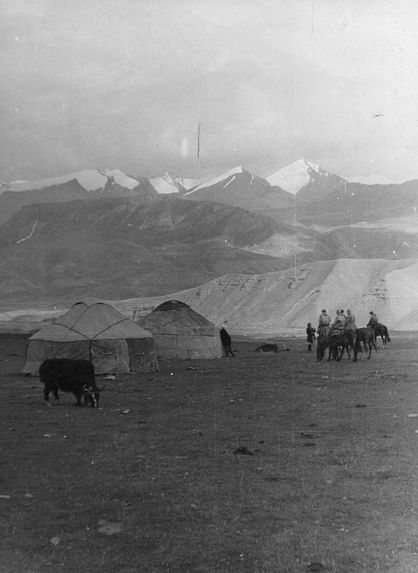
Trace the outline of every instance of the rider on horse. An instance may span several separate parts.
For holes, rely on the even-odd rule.
[[[328,336],[330,328],[331,320],[330,316],[327,313],[326,309],[322,309],[320,316],[319,314],[317,333],[318,333],[317,348],[317,360],[322,360],[325,350],[328,345]]]
[[[331,328],[331,333],[334,334],[339,334],[344,332],[346,322],[346,318],[342,310],[337,310],[336,313],[337,315]]]
[[[379,323],[377,315],[372,311],[370,311],[369,314],[370,314],[370,318],[368,323],[367,326],[369,326],[374,330]]]
[[[330,327],[331,320],[330,316],[327,313],[326,309],[322,309],[320,316],[319,314],[318,325],[318,331],[321,327],[326,326]]]
[[[318,322],[318,326],[317,330],[319,336],[321,334],[327,336],[330,329],[331,319],[329,315],[327,313],[326,309],[322,309],[320,316],[319,314]]]
[[[345,323],[345,330],[351,330],[356,331],[357,327],[355,323],[355,317],[353,313],[352,313],[350,309],[348,309]]]

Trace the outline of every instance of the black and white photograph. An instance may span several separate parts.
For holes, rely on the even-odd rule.
[[[0,0],[0,573],[418,573],[418,4],[407,0]]]

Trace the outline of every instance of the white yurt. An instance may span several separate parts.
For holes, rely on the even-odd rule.
[[[40,364],[47,358],[59,358],[82,359],[90,360],[94,365],[96,374],[152,371],[158,369],[155,341],[151,333],[133,322],[110,305],[102,302],[86,302],[82,301],[76,303],[63,315],[55,319],[54,323],[49,325],[32,335],[29,339],[27,348],[26,359],[23,372],[27,374],[37,375]]]

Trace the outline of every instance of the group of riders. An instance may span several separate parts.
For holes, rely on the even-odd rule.
[[[325,335],[337,336],[344,333],[346,331],[356,331],[357,327],[355,321],[355,316],[349,308],[344,314],[344,310],[337,309],[335,319],[332,323],[331,318],[325,309],[322,309],[321,314],[319,315],[317,331],[309,322],[306,329],[308,347],[308,351],[312,351],[312,344],[315,339],[315,331],[319,336],[322,332]],[[377,315],[371,310],[369,314],[370,316],[368,324],[367,322],[367,327],[370,327],[374,331],[379,323]]]

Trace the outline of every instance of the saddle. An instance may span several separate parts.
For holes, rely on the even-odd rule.
[[[319,337],[327,337],[330,331],[330,326],[326,325],[320,325],[317,330],[318,336]]]
[[[333,328],[330,333],[331,337],[336,337],[344,334],[345,329],[343,328]]]

